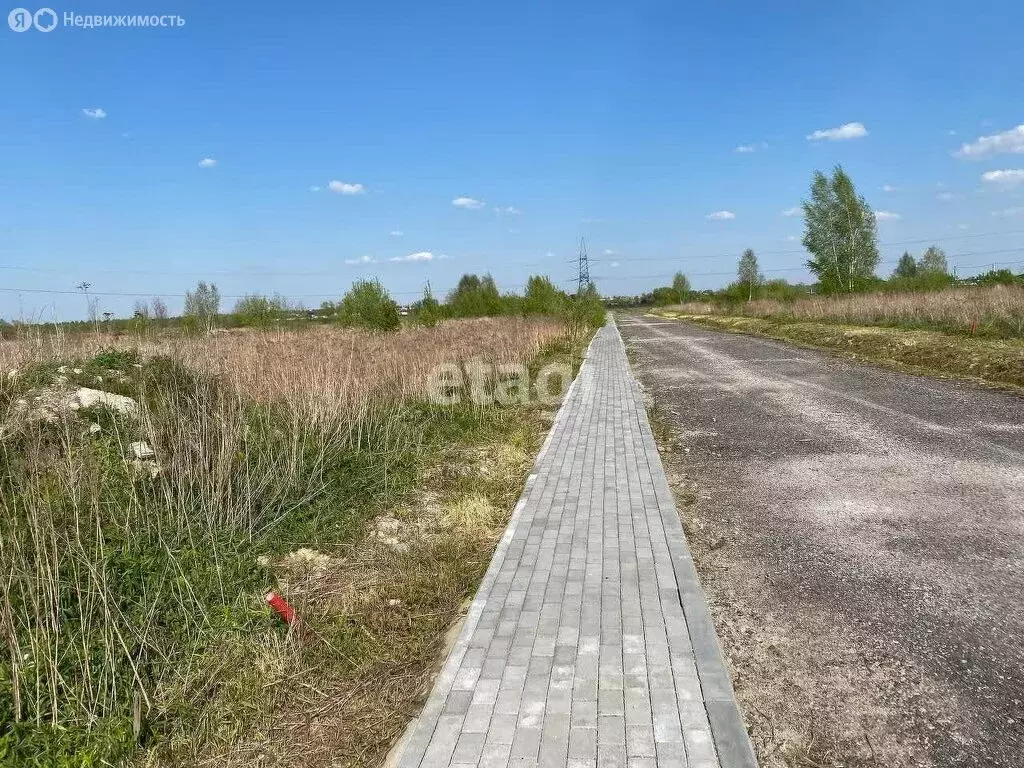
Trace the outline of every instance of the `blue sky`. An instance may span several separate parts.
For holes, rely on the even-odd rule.
[[[842,162],[875,210],[894,214],[878,224],[885,261],[939,242],[964,273],[972,265],[1024,260],[1024,126],[1024,83],[1019,62],[1024,3],[792,3],[769,11],[763,3],[441,2],[328,3],[309,7],[256,3],[147,1],[53,6],[57,14],[177,14],[186,20],[182,28],[0,30],[0,289],[0,316],[68,320],[85,314],[81,296],[61,294],[88,280],[94,293],[163,295],[176,312],[183,292],[199,279],[214,280],[226,297],[275,291],[313,306],[342,294],[354,278],[378,275],[400,300],[412,301],[428,280],[442,294],[465,272],[491,272],[504,290],[518,288],[533,271],[571,282],[578,239],[584,235],[602,293],[633,293],[663,284],[680,268],[701,288],[728,283],[742,248],[754,248],[767,275],[802,279],[801,218],[782,214],[805,197],[812,172]],[[100,296],[102,309],[128,314],[133,295]]]

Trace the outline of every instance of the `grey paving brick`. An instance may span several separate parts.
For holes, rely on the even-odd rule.
[[[631,375],[617,328],[611,323],[598,333],[556,419],[433,691],[400,752],[396,768],[705,768],[754,768],[753,755],[645,412],[639,387]]]

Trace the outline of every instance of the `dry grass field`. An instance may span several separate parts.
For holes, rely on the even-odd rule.
[[[732,314],[769,319],[868,325],[898,326],[1004,338],[1024,338],[1024,286],[991,286],[987,287],[967,287],[925,292],[879,292],[840,296],[817,297],[788,302],[757,300],[725,310],[707,302],[690,302],[675,308],[686,314]]]
[[[458,321],[383,336],[323,327],[300,332],[233,332],[198,338],[39,335],[25,341],[0,343],[0,762],[3,766],[186,765],[368,766],[378,764],[417,707],[445,633],[481,576],[538,446],[544,413],[529,406],[431,405],[422,395],[433,366],[478,358],[496,364],[569,358],[578,344],[556,320],[504,318]],[[133,398],[132,410],[74,399],[80,386]],[[273,589],[293,604],[301,621],[288,627],[268,609],[263,596]]]

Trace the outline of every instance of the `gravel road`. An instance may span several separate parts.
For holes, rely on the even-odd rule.
[[[777,342],[704,329],[685,323],[625,314],[617,318],[635,370],[674,439],[665,456],[695,556],[735,678],[738,695],[763,765],[975,766],[1019,768],[1024,755],[1024,398],[950,381],[899,374]]]

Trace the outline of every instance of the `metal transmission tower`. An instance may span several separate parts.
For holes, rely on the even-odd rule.
[[[580,242],[578,262],[578,293],[582,294],[585,289],[590,285],[591,281],[589,270],[589,262],[584,238],[581,238]]]

